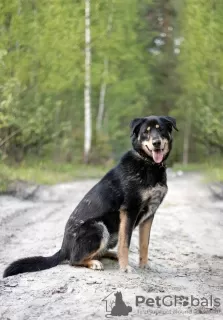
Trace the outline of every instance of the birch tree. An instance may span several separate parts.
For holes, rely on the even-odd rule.
[[[85,127],[84,148],[84,162],[87,163],[89,162],[89,156],[91,148],[92,132],[91,106],[91,75],[90,77],[91,69],[91,42],[90,21],[90,0],[85,0],[85,82],[84,99],[85,121]]]

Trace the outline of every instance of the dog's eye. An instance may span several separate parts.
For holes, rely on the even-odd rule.
[[[160,127],[157,123],[155,127],[158,129]]]
[[[147,131],[150,131],[151,128],[149,127],[147,127]]]

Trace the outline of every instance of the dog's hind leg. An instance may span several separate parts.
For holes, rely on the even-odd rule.
[[[83,266],[95,270],[103,270],[103,264],[97,259],[103,255],[107,251],[107,247],[109,239],[109,234],[107,229],[105,225],[101,222],[91,222],[85,224],[81,226],[79,231],[76,234],[76,236],[70,256],[70,264],[74,266]]]
[[[114,234],[110,234],[108,246],[108,249],[112,249],[116,247],[118,240],[118,233],[112,233]],[[101,257],[101,258],[105,258],[118,261],[118,256],[116,252],[112,251],[106,251]]]

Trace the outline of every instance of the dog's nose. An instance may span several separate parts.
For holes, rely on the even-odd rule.
[[[159,139],[154,139],[152,143],[155,148],[159,148],[161,145],[161,140]]]

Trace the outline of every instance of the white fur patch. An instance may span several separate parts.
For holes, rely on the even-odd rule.
[[[141,195],[144,203],[148,201],[148,209],[147,213],[143,216],[139,222],[139,224],[146,220],[147,219],[151,216],[154,215],[157,209],[165,196],[167,192],[167,186],[166,186],[158,184],[155,187],[144,190],[142,190]]]
[[[90,269],[97,270],[104,270],[104,266],[103,265],[100,261],[96,260],[92,260],[91,263]]]
[[[100,249],[104,250],[102,249],[107,249],[108,243],[110,236],[110,235],[107,228],[103,222],[98,222],[98,225],[102,226],[103,229],[102,234],[102,238],[100,248]]]
[[[142,148],[145,152],[147,154],[150,156],[152,156],[152,150],[154,150],[153,142],[151,137],[150,136],[149,140],[146,140],[142,142]],[[169,143],[167,139],[165,138],[161,138],[161,145],[160,147],[163,151],[164,157],[169,151]]]

